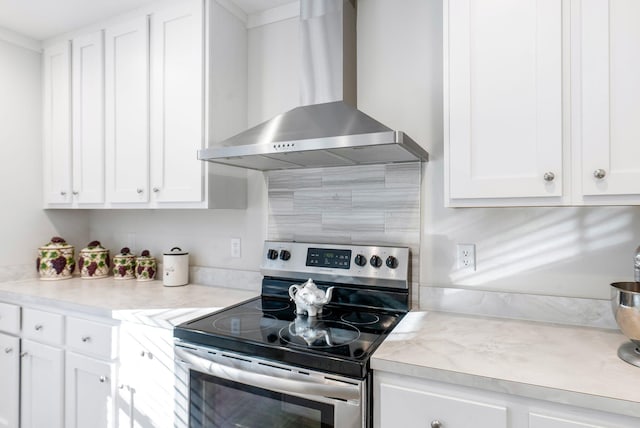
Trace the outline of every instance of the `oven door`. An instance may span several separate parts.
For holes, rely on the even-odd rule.
[[[361,428],[365,426],[366,400],[366,382],[297,368],[208,348],[185,346],[179,344],[175,346],[176,370],[179,377],[178,384],[177,426],[193,428],[229,428],[233,427],[252,428],[277,427],[282,428]]]

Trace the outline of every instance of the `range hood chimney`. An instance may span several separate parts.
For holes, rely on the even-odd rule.
[[[259,170],[274,170],[389,163],[428,160],[428,153],[414,141],[402,132],[391,129],[355,108],[356,104],[356,0],[300,0],[300,33],[302,50],[301,57],[301,106],[293,109],[221,142],[221,146],[209,147],[198,152],[198,159],[223,164]]]

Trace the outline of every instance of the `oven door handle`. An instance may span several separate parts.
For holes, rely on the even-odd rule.
[[[281,378],[239,369],[208,360],[182,347],[175,347],[176,356],[197,370],[216,377],[269,390],[275,390],[279,392],[302,395],[320,396],[348,400],[357,400],[361,398],[359,385],[337,385],[330,383],[332,381],[319,382]]]

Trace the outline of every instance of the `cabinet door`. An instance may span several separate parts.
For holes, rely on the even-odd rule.
[[[62,428],[63,424],[64,374],[63,357],[63,350],[27,340],[22,340],[21,378],[21,428]]]
[[[149,159],[148,74],[148,20],[146,16],[106,28],[105,35],[105,70],[106,126],[105,130],[106,146],[106,187],[108,201],[115,203],[148,202]]]
[[[445,174],[449,199],[481,198],[562,197],[562,59],[561,2],[554,0],[449,0],[444,2],[445,32],[445,153],[447,169]]]
[[[583,196],[612,195],[640,195],[640,106],[640,51],[637,47],[640,43],[640,2],[633,0],[584,0],[578,3],[581,48],[574,47],[581,55],[580,75],[571,76],[580,84],[575,90],[580,91],[581,101],[576,107],[581,107],[581,118],[577,115],[579,136],[574,135],[581,145],[581,158],[580,182]]]
[[[376,426],[380,428],[393,427],[423,427],[436,426],[438,420],[443,428],[465,428],[475,426],[482,427],[507,428],[507,411],[505,407],[493,405],[415,389],[408,387],[382,382],[379,386],[379,397],[378,402],[380,407],[379,416]]]
[[[119,383],[124,386],[119,389],[117,406],[119,426],[141,428],[174,427],[174,383],[173,339],[171,330],[127,323],[122,325],[121,331]]]
[[[151,183],[153,194],[152,199],[159,202],[198,202],[203,200],[203,162],[197,160],[196,151],[203,147],[203,115],[204,109],[203,70],[203,0],[187,0],[173,7],[154,13],[151,18]]]
[[[83,428],[87,427],[98,428],[111,428],[116,426],[114,408],[115,388],[115,364],[76,354],[70,351],[66,354],[65,373],[65,428]]]
[[[69,42],[65,41],[45,49],[43,56],[44,67],[43,98],[43,123],[44,127],[43,146],[43,179],[45,204],[63,204],[71,202],[72,157],[71,126],[71,101],[70,82],[71,76],[70,61],[71,55]]]
[[[19,413],[19,396],[20,386],[19,382],[20,358],[19,338],[12,336],[0,333],[0,372],[2,375],[2,382],[0,382],[0,428],[13,428],[18,427]]]
[[[104,42],[102,30],[78,37],[73,40],[72,70],[73,74],[73,183],[72,193],[77,204],[98,203],[104,203],[104,179],[105,175],[104,156]]]

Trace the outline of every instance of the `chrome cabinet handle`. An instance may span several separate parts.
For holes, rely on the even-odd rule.
[[[34,329],[37,331],[41,331],[43,329],[43,325],[39,324],[35,325]]]
[[[91,337],[89,336],[85,336],[81,338],[82,342],[86,343],[91,341]]]
[[[136,191],[138,194],[142,194],[144,190],[141,188],[137,188]]]
[[[20,357],[24,357],[28,356],[28,352],[24,352],[20,354]]]
[[[555,178],[555,174],[552,172],[548,172],[544,173],[543,177],[546,182],[552,182]]]
[[[9,347],[6,347],[4,350],[5,353],[8,354],[12,353],[13,352],[13,348]]]
[[[431,428],[442,428],[444,427],[442,423],[438,420],[433,420],[430,424]]]
[[[596,179],[601,179],[605,178],[606,174],[606,171],[603,169],[596,169],[593,174]]]
[[[140,354],[142,358],[143,357],[147,356],[149,359],[153,359],[153,354],[151,352],[142,350]]]

